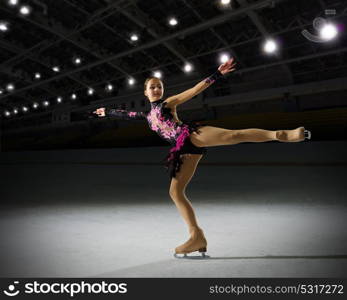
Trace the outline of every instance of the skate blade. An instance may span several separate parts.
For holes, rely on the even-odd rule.
[[[312,135],[311,136],[311,132],[309,130],[305,130],[304,133],[305,139],[306,139],[310,140]]]
[[[201,255],[194,255],[180,254],[174,253],[174,257],[178,259],[198,259],[196,260],[206,259],[210,258],[210,256],[205,254],[206,253],[202,252]]]

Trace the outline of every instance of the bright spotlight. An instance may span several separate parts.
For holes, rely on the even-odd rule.
[[[278,48],[278,47],[275,41],[273,40],[267,40],[265,43],[263,48],[266,53],[274,53]]]
[[[0,22],[0,31],[5,32],[8,30],[8,23],[4,22]]]
[[[15,108],[13,111],[14,114],[17,114],[18,112],[19,111]]]
[[[170,18],[169,20],[169,24],[172,26],[176,26],[178,23],[177,19],[175,18]]]
[[[131,38],[132,41],[137,41],[139,39],[138,35],[134,34],[132,34],[130,38]]]
[[[6,87],[7,90],[10,91],[14,90],[14,88],[15,88],[13,84],[8,84]]]
[[[93,95],[94,94],[94,90],[91,88],[89,88],[88,91],[88,95]]]
[[[48,106],[49,104],[49,102],[47,101],[45,101],[43,102],[44,106]]]
[[[34,104],[32,105],[35,110],[38,106],[38,103],[34,102],[36,103],[32,103]]]
[[[5,116],[10,116],[12,114],[8,111],[6,111],[4,112]]]
[[[14,6],[18,4],[18,0],[9,0],[8,3],[9,5]]]
[[[230,58],[230,56],[228,54],[224,53],[225,54],[221,54],[219,59],[221,63],[223,63],[227,62]]]
[[[333,39],[337,36],[338,32],[338,31],[335,25],[331,24],[325,24],[320,30],[320,34],[321,38],[328,41]]]
[[[61,103],[62,101],[62,97],[58,97],[57,100],[58,103]]]
[[[74,59],[74,63],[77,65],[81,63],[81,58],[78,58],[78,57]]]
[[[22,6],[20,9],[20,13],[23,15],[29,15],[31,11],[31,8],[28,6]]]
[[[222,0],[220,1],[222,5],[226,5],[230,4],[230,0]]]
[[[105,88],[107,92],[108,91],[109,92],[113,90],[113,85],[111,84],[107,84]]]
[[[129,86],[130,85],[134,85],[135,83],[135,79],[133,78],[129,78],[128,81]]]
[[[184,71],[187,72],[187,73],[192,71],[193,67],[190,63],[186,63],[184,67]]]
[[[71,99],[75,100],[77,97],[77,95],[76,94],[72,94],[71,97]]]
[[[55,66],[51,69],[55,72],[60,72],[60,68],[57,66]]]
[[[40,79],[41,78],[41,74],[39,73],[35,73],[35,77],[36,79]]]
[[[23,106],[22,109],[25,113],[26,112],[28,111],[28,108],[25,106]]]
[[[157,78],[161,78],[162,77],[162,73],[159,71],[155,71],[153,75],[153,76]]]

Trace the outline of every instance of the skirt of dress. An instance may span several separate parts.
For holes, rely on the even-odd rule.
[[[169,174],[170,178],[176,177],[176,173],[178,173],[183,163],[181,156],[183,154],[200,154],[204,155],[207,151],[206,147],[198,147],[193,144],[190,140],[190,135],[185,138],[183,144],[179,147],[174,147],[170,149],[170,153],[166,156],[165,161],[165,166]],[[195,132],[199,134],[198,128],[206,125],[199,125],[193,122],[187,123],[189,129],[189,133]]]

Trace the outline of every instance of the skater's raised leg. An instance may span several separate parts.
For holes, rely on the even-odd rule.
[[[304,127],[300,127],[292,130],[281,130],[273,131],[255,128],[247,129],[233,130],[221,128],[210,126],[206,126],[199,128],[199,134],[195,133],[195,132],[191,134],[190,138],[193,144],[199,147],[206,147],[226,145],[232,145],[244,142],[265,142],[270,141],[293,142],[299,142],[305,140],[304,131],[305,131]]]

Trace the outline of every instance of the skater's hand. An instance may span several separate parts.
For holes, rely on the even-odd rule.
[[[223,75],[224,75],[235,70],[236,62],[234,62],[234,58],[229,59],[227,62],[226,62],[220,65],[218,69]]]
[[[105,108],[103,107],[104,108],[99,108],[92,112],[98,115],[100,117],[104,117],[105,115]]]

